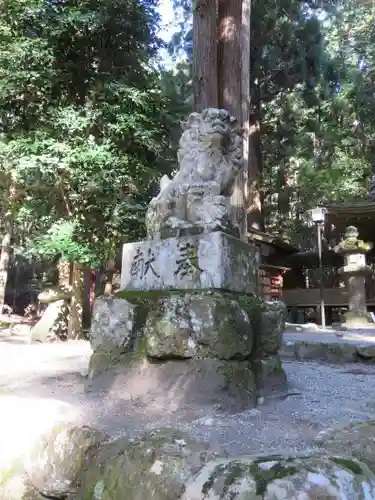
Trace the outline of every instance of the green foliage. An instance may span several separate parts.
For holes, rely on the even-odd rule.
[[[89,247],[78,243],[74,238],[76,228],[73,222],[67,221],[60,221],[55,223],[49,228],[47,232],[31,240],[27,249],[26,256],[54,260],[61,257],[64,261],[69,261],[89,265],[93,267],[101,265],[97,254],[91,251]]]
[[[103,261],[113,254],[122,241],[140,237],[144,231],[142,222],[146,205],[153,192],[157,177],[170,169],[168,132],[171,126],[168,104],[161,91],[159,77],[151,62],[160,44],[156,36],[158,18],[155,9],[157,2],[153,0],[117,0],[46,2],[39,0],[6,0],[0,4],[0,187],[4,200],[10,184],[17,190],[16,221],[18,231],[24,234],[24,245],[30,238],[46,256],[60,253],[84,263]]]
[[[260,133],[253,145],[262,173],[262,195],[266,229],[306,247],[311,247],[311,228],[305,226],[305,211],[317,204],[351,202],[366,198],[369,184],[370,164],[375,154],[375,106],[374,102],[375,82],[374,74],[375,60],[375,4],[351,0],[337,1],[253,0],[251,7],[251,89],[252,123],[258,126]],[[182,48],[191,59],[191,0],[174,0],[175,8],[179,9],[181,24],[179,33],[172,39],[172,52],[177,53]]]

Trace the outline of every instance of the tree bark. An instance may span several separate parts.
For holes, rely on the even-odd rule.
[[[247,219],[248,229],[264,230],[264,224],[262,206],[261,188],[262,166],[261,135],[261,120],[260,109],[255,110],[253,109],[250,120],[250,131],[249,154],[248,183],[248,200]]]
[[[106,269],[106,277],[104,291],[104,295],[109,296],[111,296],[113,292],[113,278],[116,271],[115,259],[110,257],[107,262]]]
[[[83,299],[82,322],[82,326],[84,330],[88,330],[90,328],[91,320],[91,297],[92,275],[92,270],[89,268],[84,268],[83,273]]]
[[[63,288],[69,288],[71,282],[72,264],[68,261],[61,259],[60,259],[57,265],[58,271],[58,283],[59,287]]]
[[[71,296],[69,316],[68,323],[68,333],[67,335],[68,339],[75,339],[80,337],[82,333],[83,323],[82,325],[83,315],[83,297],[84,287],[83,270],[81,264],[74,263],[72,271],[71,288],[72,296]]]
[[[218,52],[219,56],[218,67],[219,106],[230,112],[232,116],[236,117],[244,130],[243,141],[244,168],[237,177],[231,199],[231,204],[233,208],[233,222],[239,225],[241,239],[247,241],[247,217],[246,217],[249,137],[250,89],[250,81],[249,77],[250,67],[250,0],[219,0],[218,14],[219,18]]]
[[[199,112],[206,108],[213,107],[218,107],[218,68],[217,64],[218,60],[217,51],[217,4],[216,0],[194,0],[193,5],[193,66],[192,64],[193,76],[194,111]]]
[[[0,266],[0,312],[2,312],[4,306],[6,289],[8,277],[8,273],[11,253],[11,243],[13,231],[13,221],[11,217],[6,217],[4,225],[4,231],[1,243]]]
[[[248,226],[247,209],[249,201],[249,180],[250,158],[249,154],[250,146],[250,125],[251,103],[250,79],[251,65],[251,31],[251,0],[242,0],[241,40],[241,84],[242,106],[243,147],[244,167],[240,180],[242,186],[243,192],[244,213],[240,225],[240,235],[243,240],[248,241]]]
[[[12,240],[14,225],[14,204],[17,198],[17,194],[16,187],[11,183],[8,189],[7,198],[7,209],[4,215],[3,223],[4,223],[2,240],[1,241],[0,264],[0,314],[2,311],[4,306],[9,267],[12,249]]]
[[[227,110],[231,115],[236,117],[241,122],[242,118],[241,93],[241,47],[241,10],[242,0],[219,0],[218,9],[218,76],[219,98],[219,107]]]

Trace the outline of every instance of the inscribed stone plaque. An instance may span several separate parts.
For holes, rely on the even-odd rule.
[[[256,247],[221,232],[213,232],[205,234],[159,240],[148,240],[140,242],[125,244],[123,248],[121,282],[121,290],[137,290],[142,291],[216,289],[252,294],[258,292],[258,282],[259,256]]]

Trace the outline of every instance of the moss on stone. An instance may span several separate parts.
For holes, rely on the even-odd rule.
[[[217,480],[222,478],[224,484],[222,493],[225,495],[233,484],[240,479],[247,476],[251,478],[255,481],[256,489],[256,494],[262,498],[266,491],[268,484],[275,480],[295,475],[299,471],[296,465],[293,461],[280,456],[274,456],[272,457],[267,457],[251,460],[250,462],[239,459],[231,461],[225,464],[218,464],[202,487],[202,493],[207,496],[214,487]],[[272,462],[273,461],[277,462],[271,467],[266,469],[261,467],[261,463]]]
[[[332,462],[356,475],[360,475],[364,473],[362,468],[356,460],[352,458],[340,457],[332,457]]]
[[[225,464],[221,464],[216,467],[215,468],[213,472],[208,479],[203,485],[201,490],[204,495],[207,496],[214,485],[216,479],[222,475],[225,470]]]
[[[228,386],[233,384],[241,390],[251,392],[253,392],[255,387],[254,375],[250,368],[250,365],[245,362],[227,361],[221,361],[221,362],[218,368],[218,373],[224,377],[226,382]]]
[[[109,369],[115,368],[118,364],[129,362],[134,355],[119,348],[100,348],[93,352],[90,359],[89,366],[89,374],[90,378],[98,375],[104,372]]]
[[[284,465],[278,462],[268,469],[262,469],[259,465],[260,462],[253,461],[255,462],[249,466],[249,472],[252,476],[256,483],[256,495],[264,495],[267,489],[268,484],[275,480],[280,479],[291,476],[298,472],[297,466],[291,464],[289,465]]]

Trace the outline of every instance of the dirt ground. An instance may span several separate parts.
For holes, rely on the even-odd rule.
[[[120,435],[135,435],[153,428],[172,425],[187,431],[198,439],[207,440],[232,454],[255,453],[299,452],[309,448],[316,434],[324,428],[355,421],[375,419],[375,365],[344,364],[332,365],[284,360],[284,368],[288,376],[289,386],[288,392],[282,396],[268,401],[258,408],[235,414],[225,414],[205,408],[200,412],[190,412],[185,408],[170,408],[169,412],[161,411],[157,404],[147,408],[128,398],[121,375],[114,377],[106,388],[85,393],[84,384],[91,350],[88,342],[70,342],[62,344],[30,344],[2,335],[0,341],[0,465],[11,458],[26,452],[43,433],[58,422],[65,421],[84,422],[102,429],[113,437]]]

